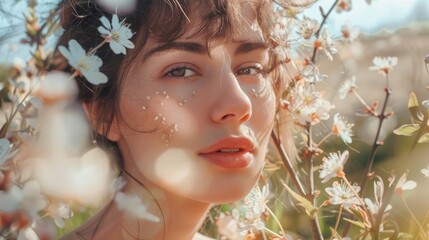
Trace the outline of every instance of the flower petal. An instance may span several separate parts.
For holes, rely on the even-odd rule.
[[[70,51],[65,47],[63,46],[59,46],[58,49],[61,54],[68,60],[70,60],[72,58],[71,55]]]
[[[108,80],[107,76],[104,74],[100,72],[84,72],[83,74],[87,80],[89,82],[95,85],[102,84],[102,83],[106,83]]]
[[[110,31],[109,31],[105,28],[101,26],[100,25],[97,29],[99,32],[100,33],[104,35],[109,35],[110,33]]]
[[[105,27],[108,29],[111,29],[112,28],[110,23],[108,19],[104,16],[100,18],[100,20],[104,26]]]
[[[406,182],[402,185],[402,190],[410,190],[414,189],[417,185],[418,184],[414,181],[410,180]]]
[[[124,39],[120,41],[120,45],[121,44],[127,48],[132,49],[135,47],[133,43],[133,42],[130,41],[126,39]]]
[[[120,26],[118,16],[115,14],[113,14],[112,19],[112,29],[113,29],[117,30]]]
[[[126,53],[126,48],[122,45],[115,41],[111,41],[109,45],[110,45],[110,47],[115,54],[117,54],[121,53],[125,55]]]
[[[72,58],[75,59],[84,58],[82,57],[86,56],[86,52],[83,48],[76,40],[73,39],[69,41],[69,47]]]

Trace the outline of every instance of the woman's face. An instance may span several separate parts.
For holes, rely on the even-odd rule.
[[[263,73],[268,67],[269,58],[267,48],[255,27],[254,16],[247,14],[234,38],[226,41],[212,41],[207,45],[203,38],[184,36],[169,44],[160,44],[150,38],[139,56],[133,63],[130,70],[123,81],[119,102],[120,111],[119,118],[113,124],[109,137],[117,142],[123,154],[126,169],[134,174],[140,181],[154,185],[164,190],[190,199],[214,203],[234,201],[244,196],[255,183],[262,169],[275,114],[276,100],[270,77]]]

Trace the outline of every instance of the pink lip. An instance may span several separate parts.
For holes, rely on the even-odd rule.
[[[254,156],[252,153],[255,147],[253,141],[248,138],[242,137],[230,137],[221,140],[210,146],[199,153],[199,155],[207,159],[211,162],[221,167],[229,169],[245,168],[254,160]],[[221,152],[220,149],[239,149],[239,151],[233,152]]]

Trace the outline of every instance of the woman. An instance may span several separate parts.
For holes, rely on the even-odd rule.
[[[121,191],[129,195],[138,196],[148,207],[148,211],[161,221],[129,218],[113,201],[85,224],[66,236],[64,239],[192,239],[205,238],[196,234],[211,206],[238,200],[246,195],[255,184],[262,170],[271,131],[274,125],[277,106],[277,93],[283,85],[275,63],[275,59],[268,36],[269,24],[265,21],[273,10],[271,2],[263,0],[247,1],[243,0],[159,1],[140,0],[132,13],[123,14],[120,18],[130,24],[133,34],[134,49],[127,49],[128,55],[114,54],[106,44],[96,51],[104,63],[100,70],[109,77],[107,83],[93,86],[83,77],[78,77],[80,88],[80,98],[93,128],[97,134],[97,143],[115,152],[126,183]],[[86,49],[94,48],[102,39],[96,29],[100,24],[100,18],[104,16],[109,20],[113,18],[97,1],[66,1],[61,6],[61,21],[65,31],[58,44],[65,47],[73,38]]]

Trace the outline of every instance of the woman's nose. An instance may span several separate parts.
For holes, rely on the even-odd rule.
[[[215,86],[215,101],[212,107],[211,113],[211,117],[214,122],[222,123],[227,122],[238,123],[240,124],[247,121],[251,117],[252,111],[252,107],[251,102],[249,98],[240,85],[238,80],[232,71],[224,71],[218,80]]]

